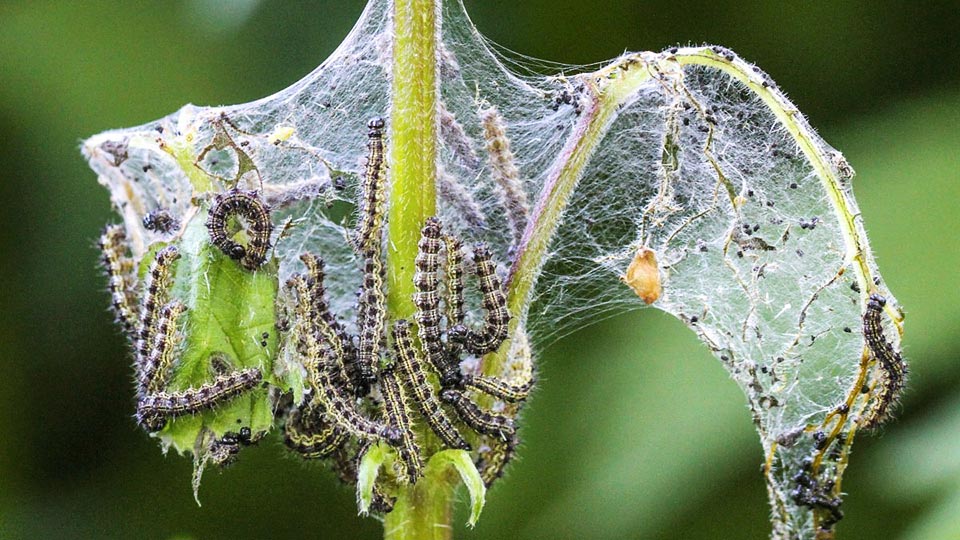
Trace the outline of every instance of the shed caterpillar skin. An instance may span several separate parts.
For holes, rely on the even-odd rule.
[[[243,268],[252,271],[263,265],[267,258],[267,253],[271,245],[269,240],[273,230],[269,208],[260,198],[256,191],[245,191],[237,189],[232,189],[216,196],[209,212],[206,224],[212,243],[230,258],[239,261]],[[246,231],[249,241],[246,246],[234,241],[229,231],[229,218],[238,216],[246,220]]]
[[[514,247],[519,246],[527,224],[529,208],[525,191],[523,187],[503,121],[502,117],[495,106],[481,112],[481,119],[488,158],[492,171],[492,175],[501,192],[501,203],[505,209]]]
[[[864,426],[868,428],[874,428],[885,422],[890,416],[889,409],[897,403],[904,386],[908,369],[900,354],[886,338],[883,331],[881,317],[886,301],[884,297],[878,294],[872,294],[868,300],[863,318],[863,335],[868,349],[873,357],[877,360],[881,375],[879,391],[874,398],[873,404],[864,419]]]

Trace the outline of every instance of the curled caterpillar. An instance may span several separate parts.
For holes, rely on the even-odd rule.
[[[245,191],[237,189],[232,189],[216,196],[209,212],[206,224],[212,243],[229,257],[240,262],[242,267],[251,271],[257,269],[266,261],[272,230],[269,208],[260,198],[256,191]],[[249,240],[246,246],[233,240],[234,235],[229,232],[229,221],[233,216],[245,219],[246,233]]]

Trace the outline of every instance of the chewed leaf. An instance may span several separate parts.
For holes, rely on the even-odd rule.
[[[202,218],[195,216],[188,225],[181,247],[182,255],[171,295],[181,300],[187,306],[183,340],[178,361],[170,381],[170,390],[199,387],[219,373],[254,368],[266,374],[264,378],[271,379],[272,366],[278,343],[275,326],[274,303],[277,283],[269,271],[254,273],[247,272],[223,256],[206,240],[207,234]],[[196,453],[197,442],[207,431],[217,438],[246,426],[256,438],[273,427],[273,410],[265,389],[256,388],[210,411],[177,419],[158,435],[165,447],[172,447],[179,453]]]

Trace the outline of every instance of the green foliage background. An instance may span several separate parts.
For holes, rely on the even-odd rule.
[[[0,15],[0,305],[0,538],[377,538],[380,524],[356,517],[355,497],[328,473],[283,454],[279,438],[271,437],[223,475],[207,475],[198,509],[190,494],[190,461],[160,454],[155,443],[134,428],[130,357],[107,309],[109,300],[93,243],[102,224],[113,219],[107,196],[78,154],[79,139],[109,128],[135,125],[168,113],[185,103],[216,104],[249,101],[284,87],[319,64],[342,39],[362,9],[362,0],[322,2],[309,6],[277,1],[214,2],[3,2]],[[749,3],[713,0],[673,6],[625,0],[545,0],[505,1],[473,0],[466,3],[479,28],[501,45],[541,58],[570,63],[598,62],[629,50],[658,50],[674,44],[711,42],[728,46],[768,71],[858,171],[855,188],[884,277],[907,310],[906,355],[913,368],[901,418],[877,436],[858,439],[844,487],[849,492],[839,538],[960,539],[960,271],[960,11],[953,2]],[[457,532],[461,538],[764,538],[768,533],[765,491],[759,469],[761,455],[742,396],[720,366],[681,324],[651,309],[600,323],[540,351],[541,386],[526,412],[521,457],[491,494],[477,530]]]

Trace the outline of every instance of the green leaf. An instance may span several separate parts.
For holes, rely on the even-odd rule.
[[[467,524],[472,527],[476,525],[485,503],[486,488],[475,465],[468,452],[461,450],[444,450],[433,455],[428,465],[428,471],[432,468],[442,469],[452,467],[459,473],[460,477],[467,489],[471,500],[471,511]]]
[[[395,452],[384,443],[378,443],[371,446],[369,450],[363,455],[358,468],[357,477],[357,496],[359,513],[364,515],[368,514],[373,498],[373,491],[382,466],[388,462],[393,462],[396,458]]]

